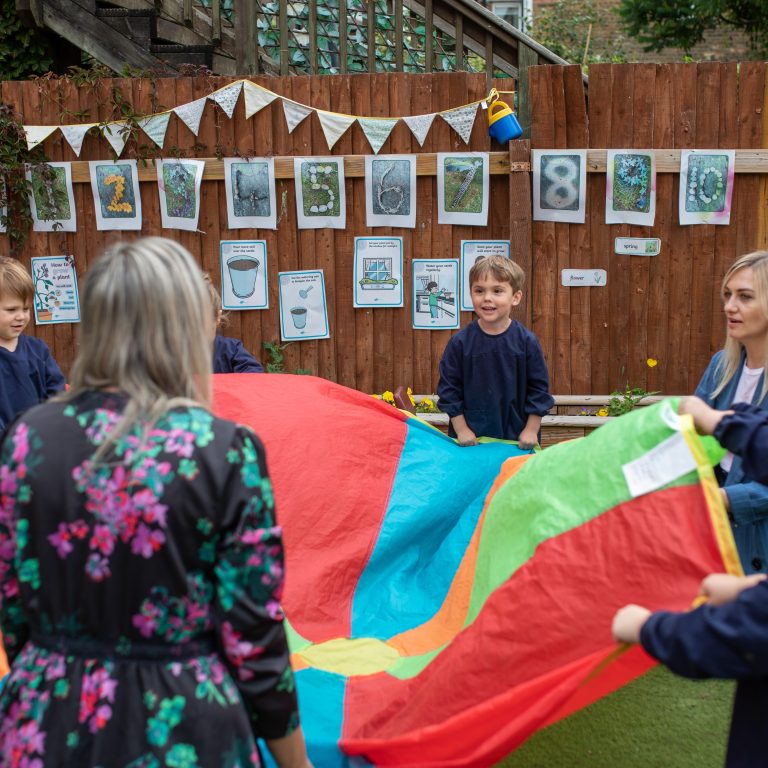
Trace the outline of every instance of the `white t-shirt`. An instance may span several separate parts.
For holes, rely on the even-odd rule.
[[[738,403],[752,403],[753,398],[756,391],[759,380],[764,371],[764,367],[756,368],[748,368],[745,362],[732,403],[732,405]],[[721,468],[726,472],[730,471],[733,461],[734,455],[729,451],[720,462]]]

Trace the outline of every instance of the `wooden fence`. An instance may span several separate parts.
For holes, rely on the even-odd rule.
[[[219,284],[219,240],[257,238],[266,239],[271,271],[269,282],[269,310],[230,312],[226,334],[242,338],[247,347],[264,360],[262,342],[279,340],[277,271],[324,269],[331,339],[293,343],[285,351],[286,370],[307,369],[313,373],[371,393],[403,383],[425,393],[435,387],[437,364],[451,331],[411,330],[410,302],[412,257],[458,258],[461,239],[509,238],[508,174],[491,176],[489,224],[484,228],[438,225],[434,173],[417,177],[417,229],[367,229],[362,178],[347,178],[347,230],[297,230],[293,179],[277,179],[278,226],[276,231],[228,230],[224,186],[212,162],[203,180],[199,234],[161,229],[156,174],[151,164],[140,172],[144,235],[165,235],[180,241]],[[347,114],[393,116],[428,113],[472,102],[486,95],[485,76],[460,73],[433,75],[388,74],[321,77],[252,78],[277,93],[310,106]],[[163,156],[216,157],[256,155],[364,155],[372,152],[358,124],[352,126],[330,152],[316,114],[309,117],[289,135],[279,99],[246,122],[242,98],[231,121],[211,102],[207,103],[197,140],[175,116],[170,121]],[[140,113],[153,113],[203,97],[230,81],[226,78],[178,78],[147,80],[114,79],[79,88],[65,80],[1,83],[0,100],[13,106],[26,124],[53,124],[115,119],[113,88]],[[86,160],[112,158],[108,143],[93,131],[86,136],[79,161],[72,166],[78,219],[76,233],[31,233],[21,258],[27,267],[31,256],[73,254],[80,280],[107,243],[136,234],[97,231]],[[353,249],[355,236],[394,234],[404,237],[404,309],[353,309]],[[398,124],[381,151],[394,153],[460,151],[467,149],[450,126],[438,117],[421,148],[404,123]],[[60,324],[30,330],[45,340],[64,369],[68,370],[75,354],[74,325]],[[78,161],[59,133],[44,144],[50,160]],[[491,148],[482,111],[478,114],[468,149],[487,150]],[[122,157],[143,156],[149,148],[131,140]],[[0,250],[9,252],[8,237],[0,234]],[[88,114],[74,120],[70,114],[79,110]]]
[[[190,250],[218,284],[219,240],[259,237],[266,240],[270,261],[269,310],[231,312],[228,334],[242,338],[248,348],[263,358],[262,342],[280,339],[276,271],[322,268],[325,272],[331,339],[292,343],[285,351],[287,370],[303,369],[370,393],[407,384],[419,393],[435,390],[438,361],[451,332],[411,329],[411,259],[458,257],[462,239],[512,239],[512,253],[530,275],[518,316],[539,335],[549,364],[553,393],[605,394],[626,384],[669,394],[692,392],[711,354],[723,344],[724,330],[718,285],[727,267],[738,255],[768,244],[766,221],[768,151],[755,152],[752,166],[739,155],[730,226],[679,226],[678,221],[678,174],[673,159],[663,164],[658,175],[656,224],[652,227],[605,225],[605,173],[599,148],[714,148],[759,149],[767,146],[766,64],[644,65],[592,65],[588,107],[579,67],[536,67],[531,70],[532,141],[511,142],[508,155],[491,146],[480,111],[470,141],[469,150],[494,150],[489,222],[486,228],[438,225],[433,164],[421,161],[417,195],[417,228],[413,229],[367,229],[362,178],[350,173],[371,150],[359,126],[354,124],[330,153],[347,156],[347,230],[297,230],[293,180],[277,178],[278,231],[228,230],[220,163],[210,162],[203,181],[200,234],[161,230],[155,175],[151,164],[140,172],[144,225],[142,233],[175,237]],[[485,95],[485,76],[457,73],[434,75],[383,74],[324,77],[253,78],[255,82],[296,101],[342,113],[378,116],[422,114],[465,104]],[[115,119],[113,88],[139,112],[150,113],[201,98],[229,81],[221,78],[175,78],[155,80],[106,80],[80,89],[67,80],[1,84],[0,100],[13,106],[28,125]],[[289,135],[278,100],[246,122],[241,101],[231,122],[212,102],[207,105],[197,140],[174,116],[162,155],[218,158],[234,155],[328,155],[327,144],[316,116],[309,117]],[[530,148],[590,148],[586,224],[531,222]],[[404,309],[353,309],[353,237],[367,235],[401,235],[404,239]],[[97,231],[87,169],[74,165],[77,233],[31,234],[22,259],[28,267],[30,255],[74,254],[79,278],[108,242],[132,235]],[[401,122],[381,151],[420,154],[468,149],[447,124],[437,118],[422,148]],[[57,324],[31,330],[45,339],[66,371],[75,353],[74,326]],[[602,268],[609,272],[606,288],[562,288],[559,273],[564,268]],[[661,253],[651,258],[613,255],[615,236],[660,237]],[[111,158],[109,147],[102,137],[87,135],[80,160]],[[48,139],[45,146],[50,160],[77,160],[61,137]],[[129,142],[123,157],[143,156],[148,148]],[[86,111],[89,117],[67,118],[65,112]],[[8,239],[0,234],[0,251],[8,253]],[[462,326],[472,314],[461,313]]]
[[[605,393],[628,384],[671,394],[692,392],[712,354],[723,345],[725,327],[719,295],[721,277],[738,255],[766,246],[766,151],[753,167],[763,173],[742,173],[738,157],[731,218],[729,226],[680,226],[678,213],[679,165],[658,173],[656,218],[654,227],[605,225],[605,172],[589,173],[586,224],[532,223],[532,326],[542,342],[548,362],[554,393]],[[535,148],[766,148],[768,113],[766,106],[766,66],[765,62],[664,65],[590,65],[589,102],[587,107],[578,67],[538,67],[531,70],[533,123],[531,145]],[[559,271],[564,268],[600,268],[608,270],[608,288],[561,288]],[[661,254],[650,258],[613,255],[615,236],[657,237],[661,239]],[[659,361],[653,369],[646,364],[649,358]]]

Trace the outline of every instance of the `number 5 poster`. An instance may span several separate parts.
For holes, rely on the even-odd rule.
[[[533,176],[533,220],[567,223],[585,223],[586,195],[587,150],[532,150]]]
[[[96,161],[89,161],[90,177],[96,215],[97,230],[141,230],[142,224],[141,201],[136,160],[122,160],[116,163]]]

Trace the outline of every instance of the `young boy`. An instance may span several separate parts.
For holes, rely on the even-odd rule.
[[[450,416],[449,433],[463,446],[475,445],[479,436],[517,440],[521,448],[531,448],[537,444],[541,419],[555,403],[549,392],[548,373],[541,348],[535,335],[509,316],[512,308],[520,303],[525,275],[520,266],[510,259],[498,255],[480,259],[470,270],[469,279],[472,302],[477,319],[452,337],[445,350],[439,366],[440,379],[437,391],[440,408]]]
[[[64,376],[52,356],[47,346],[42,340],[22,334],[30,319],[30,305],[34,295],[32,279],[17,260],[0,256],[0,430],[5,428],[17,415],[65,388]]]

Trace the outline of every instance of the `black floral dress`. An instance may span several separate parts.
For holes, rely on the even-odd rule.
[[[0,764],[5,767],[96,766],[103,768],[230,768],[260,765],[254,737],[279,738],[298,727],[297,705],[279,601],[283,578],[282,545],[261,443],[251,431],[215,417],[202,408],[185,407],[172,410],[144,435],[138,427],[123,434],[98,462],[92,455],[120,421],[126,400],[124,395],[87,391],[68,403],[48,403],[33,409],[7,431],[0,446],[0,622],[11,669],[0,697]]]

